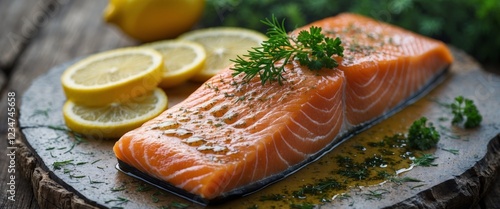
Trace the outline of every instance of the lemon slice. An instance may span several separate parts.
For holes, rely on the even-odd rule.
[[[191,79],[193,80],[202,82],[205,81],[216,74],[221,70],[231,65],[231,59],[236,59],[238,55],[243,55],[248,53],[246,52],[252,48],[260,45],[262,41],[267,40],[267,36],[259,32],[252,30],[242,28],[224,27],[217,27],[213,28],[201,29],[191,31],[184,34],[178,38],[181,39],[197,42],[204,46],[207,54],[206,62],[204,68],[196,75]]]
[[[63,89],[68,99],[81,105],[94,106],[100,106],[109,104],[115,102],[123,102],[135,97],[146,93],[155,89],[161,80],[163,65],[162,55],[158,52],[152,49],[137,47],[131,47],[112,50],[92,55],[70,66],[63,74],[61,78]]]
[[[134,98],[124,103],[114,103],[100,107],[90,107],[77,104],[71,100],[66,101],[63,107],[63,114],[67,127],[78,133],[100,138],[118,138],[127,132],[138,127],[147,121],[155,117],[165,110],[168,104],[166,95],[159,87],[154,90],[146,94]]]
[[[165,41],[161,41],[143,45],[143,46],[153,48],[162,54],[164,63],[163,76],[160,86],[164,88],[168,88],[173,87],[185,82],[198,73],[204,66],[206,58],[206,54],[203,46],[195,42],[183,40],[169,40]]]

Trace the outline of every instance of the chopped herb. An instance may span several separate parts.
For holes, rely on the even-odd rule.
[[[438,121],[448,121],[449,119],[445,117],[440,117],[439,116]]]
[[[99,160],[96,160],[90,163],[93,164],[94,164],[100,161],[101,161],[101,159],[97,159]]]
[[[159,198],[156,196],[154,195],[152,196],[152,200],[154,203],[158,203],[159,202]]]
[[[94,181],[89,177],[88,176],[89,180],[89,183],[92,184],[98,184],[103,183],[105,182],[99,181]]]
[[[70,146],[70,150],[69,148],[66,152],[63,153],[65,154],[71,152],[77,144],[75,143],[73,143],[71,147]]]
[[[413,123],[409,129],[408,136],[408,142],[410,146],[410,147],[421,150],[427,150],[433,147],[438,143],[440,136],[438,132],[436,130],[432,123],[429,123],[429,126],[426,125],[427,119],[426,117],[421,117],[421,118],[417,120]]]
[[[368,167],[381,167],[388,164],[387,163],[387,162],[381,155],[375,154],[373,156],[365,159],[364,164]]]
[[[448,149],[442,148],[442,150],[449,152],[455,155],[458,155],[459,154],[459,150],[453,149]]]
[[[56,148],[54,147],[50,147],[45,149],[47,151],[54,150]]]
[[[119,187],[115,188],[116,187],[111,188],[112,193],[113,192],[126,190],[125,189],[127,188],[124,186]]]
[[[393,177],[389,178],[390,181],[397,184],[401,184],[407,182],[422,182],[421,180],[410,177],[401,177],[403,178],[397,177]]]
[[[304,198],[307,194],[311,195],[315,195],[326,192],[326,191],[337,190],[344,188],[344,186],[334,179],[332,178],[328,178],[324,179],[321,179],[314,184],[308,184],[304,186],[299,190],[293,192],[293,196],[297,198]]]
[[[35,111],[30,117],[30,118],[35,116],[40,115],[45,116],[47,119],[49,115],[48,116],[48,111],[49,113],[50,109],[46,109],[44,110],[35,110]]]
[[[70,132],[70,130],[66,128],[61,126],[57,126],[49,125],[48,128],[55,130],[63,131],[67,131]]]
[[[285,197],[284,195],[278,194],[270,194],[268,195],[263,195],[260,197],[260,201],[279,201],[284,199]]]
[[[87,176],[84,175],[77,175],[79,176],[74,175],[70,175],[70,178],[83,178]]]
[[[54,169],[59,170],[57,169],[61,169],[64,166],[68,165],[73,164],[73,160],[65,160],[67,161],[62,161],[54,162],[53,165]]]
[[[384,170],[382,171],[378,171],[377,174],[376,178],[379,179],[389,179],[393,176],[386,171]]]
[[[80,134],[74,132],[70,132],[73,134],[75,141],[76,139],[76,144],[78,145],[83,142],[86,142],[86,139]]]
[[[135,190],[138,192],[143,192],[151,190],[152,188],[144,184],[142,184]]]
[[[246,96],[241,96],[237,98],[236,102],[243,101],[246,99]]]
[[[370,175],[370,171],[365,167],[357,164],[355,167],[351,168],[343,169],[339,169],[337,173],[343,176],[351,178],[355,180],[361,180],[365,179]]]
[[[105,201],[106,204],[113,202],[117,202],[118,206],[119,205],[129,202],[129,200],[125,198],[121,197],[117,197],[117,199],[114,199]]]
[[[465,98],[462,96],[458,96],[454,99],[454,103],[450,104],[450,107],[452,111],[453,116],[452,123],[454,125],[459,125],[463,123],[464,128],[473,128],[479,126],[482,120],[482,116],[472,100]]]
[[[409,189],[415,189],[426,185],[424,184],[421,184],[414,186]]]
[[[297,37],[290,37],[285,28],[283,20],[280,24],[273,14],[271,20],[266,18],[262,23],[270,27],[267,32],[269,39],[265,41],[258,47],[252,48],[247,55],[239,56],[234,60],[230,60],[236,64],[231,69],[235,71],[233,74],[235,76],[244,72],[244,80],[248,81],[259,74],[262,85],[268,82],[278,81],[280,85],[284,79],[282,74],[285,69],[285,65],[294,59],[297,59],[301,65],[305,65],[312,70],[319,70],[323,68],[327,68],[332,69],[338,65],[337,61],[332,56],[334,55],[343,56],[343,49],[339,38],[333,39],[325,36],[322,32],[322,28],[314,26],[310,27],[308,32],[307,30],[300,31]]]
[[[352,198],[349,194],[341,194],[340,196],[339,194],[339,199],[342,200],[346,200]]]
[[[383,195],[389,193],[389,191],[385,189],[379,189],[375,190],[371,190],[367,191],[370,193],[365,193],[364,195],[368,196],[367,199],[370,200],[376,199],[379,200],[383,198]]]
[[[303,203],[301,204],[290,204],[290,208],[293,209],[312,209],[316,207],[313,204],[309,203]]]
[[[432,166],[436,166],[438,165],[433,163],[436,158],[437,160],[437,157],[436,157],[431,154],[424,154],[422,156],[418,157],[417,157],[413,160],[413,164],[416,166],[422,166],[427,167]]]
[[[189,207],[189,204],[181,203],[177,202],[173,202],[169,204],[171,205],[170,206],[175,208],[182,209]]]
[[[87,162],[79,162],[75,165],[83,165],[89,163]]]

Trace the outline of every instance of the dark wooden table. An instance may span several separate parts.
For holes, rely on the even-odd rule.
[[[108,1],[103,0],[83,1],[59,0],[0,0],[0,70],[0,84],[1,88],[0,111],[1,118],[0,135],[1,139],[0,152],[0,208],[39,208],[35,195],[38,191],[33,191],[32,182],[28,181],[20,172],[21,163],[16,160],[10,162],[8,153],[20,150],[5,148],[19,146],[19,144],[9,146],[8,133],[12,132],[6,122],[9,117],[7,113],[13,113],[9,110],[8,97],[14,99],[18,114],[22,95],[34,79],[45,73],[54,66],[76,58],[98,52],[121,47],[140,44],[125,36],[115,27],[105,24],[102,20],[102,12]],[[476,208],[500,208],[500,178],[497,178],[496,183],[490,191],[480,202]],[[8,199],[8,192],[10,179],[9,166],[16,169],[15,182],[15,202]],[[22,140],[20,135],[17,131],[15,140]],[[493,67],[492,71],[500,72],[500,69]],[[13,118],[17,120],[18,115]]]

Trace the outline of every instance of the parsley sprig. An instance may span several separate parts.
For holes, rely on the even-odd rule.
[[[454,125],[458,125],[462,123],[463,122],[464,127],[467,128],[473,128],[479,126],[482,120],[482,116],[472,100],[465,98],[462,96],[457,96],[455,99],[454,103],[450,104],[451,109],[454,116],[452,120],[452,124]]]
[[[284,20],[280,23],[273,15],[271,19],[266,19],[260,22],[270,27],[267,32],[268,40],[262,42],[261,46],[252,48],[246,55],[238,56],[236,60],[230,60],[235,63],[233,76],[244,73],[243,80],[247,82],[258,75],[263,85],[268,82],[278,81],[280,85],[285,79],[282,74],[285,70],[285,65],[296,59],[301,65],[305,65],[312,70],[319,70],[323,68],[328,68],[332,69],[338,65],[337,61],[331,57],[334,55],[343,56],[343,48],[341,45],[341,41],[338,37],[333,39],[322,34],[322,28],[314,26],[310,27],[308,32],[307,30],[300,31],[296,37],[289,36],[284,25]]]
[[[440,138],[440,134],[436,130],[432,123],[427,126],[427,117],[422,117],[415,121],[410,127],[408,133],[408,142],[410,147],[421,150],[427,150],[435,146],[438,142]]]

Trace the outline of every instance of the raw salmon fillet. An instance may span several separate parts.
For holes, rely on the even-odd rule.
[[[233,77],[230,67],[209,80],[185,100],[139,128],[124,135],[114,146],[114,152],[120,161],[154,178],[206,200],[216,199],[232,193],[242,193],[257,188],[270,180],[291,172],[330,149],[354,130],[384,116],[397,107],[402,105],[432,83],[451,63],[453,59],[447,47],[441,42],[383,23],[362,16],[346,13],[312,23],[294,31],[292,35],[313,25],[322,27],[324,35],[341,38],[345,49],[343,58],[337,57],[340,64],[337,69],[324,69],[314,72],[295,62],[288,64],[283,75],[286,80],[282,85],[275,83],[262,85],[259,79],[255,78],[248,83],[242,84],[240,76]]]

